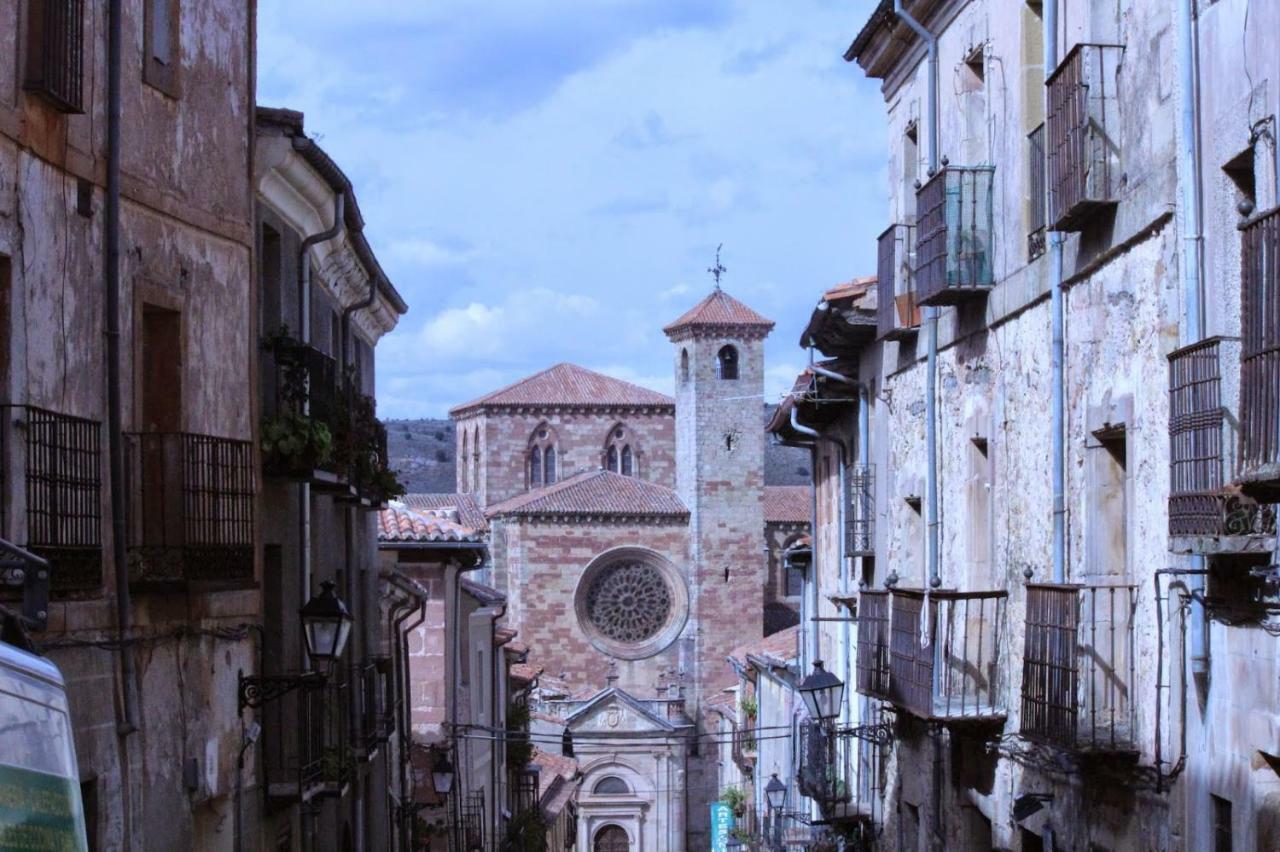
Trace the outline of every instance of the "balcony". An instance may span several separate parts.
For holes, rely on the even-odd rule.
[[[731,750],[733,761],[747,773],[753,772],[758,751],[756,724],[755,720],[748,720],[746,726],[735,728],[732,733],[732,741]]]
[[[885,592],[862,591],[858,597],[857,622],[857,692],[886,701],[890,699],[889,685],[890,665],[889,638],[890,594]]]
[[[888,693],[890,702],[923,719],[947,722],[1003,721],[1006,715],[1001,687],[999,650],[1007,598],[1005,591],[961,592],[945,591],[893,590],[892,595],[890,632]]]
[[[57,592],[99,589],[102,576],[102,486],[101,429],[99,422],[67,415],[36,407],[0,405],[0,528],[4,538],[24,544],[26,549],[50,562],[50,589]]]
[[[1280,207],[1254,217],[1242,226],[1241,306],[1242,328],[1240,382],[1240,485],[1246,494],[1266,502],[1280,502],[1280,344]]]
[[[878,239],[877,285],[878,289],[877,340],[901,340],[917,334],[921,319],[921,311],[915,300],[912,263],[915,246],[915,226],[907,224],[893,224]]]
[[[350,382],[346,389],[340,393],[339,413],[334,443],[336,461],[346,473],[349,489],[346,498],[364,507],[378,508],[385,507],[387,501],[403,494],[404,490],[393,471],[389,467],[387,427],[376,417],[376,404],[373,398],[357,391]]]
[[[1046,252],[1047,181],[1046,174],[1045,127],[1043,123],[1028,135],[1029,191],[1029,216],[1027,246],[1028,263]]]
[[[59,111],[67,113],[81,113],[83,109],[83,65],[84,15],[83,0],[45,0],[27,4],[27,47],[23,88],[44,97]]]
[[[267,797],[279,804],[305,802],[317,798],[340,795],[349,783],[354,764],[347,738],[349,688],[341,681],[323,681],[314,675],[292,691],[285,692],[264,703],[257,712],[262,729],[262,772]]]
[[[1028,585],[1020,733],[1030,739],[1082,753],[1136,754],[1135,703],[1132,688],[1135,684],[1134,623],[1138,597],[1136,585]]]
[[[875,471],[873,464],[854,464],[847,469],[845,479],[846,500],[845,523],[845,551],[848,556],[860,557],[873,556],[875,547],[874,503]]]
[[[486,820],[485,797],[483,790],[469,791],[460,804],[459,822],[456,828],[452,848],[469,852],[485,852],[485,824]]]
[[[1118,72],[1124,49],[1117,45],[1076,44],[1048,79],[1047,151],[1049,227],[1059,231],[1081,231],[1097,212],[1115,204],[1122,171],[1119,159],[1119,127]]]
[[[816,803],[824,822],[878,822],[880,817],[880,797],[883,792],[883,763],[885,738],[864,735],[861,729],[836,729],[809,722],[801,726],[798,746],[797,787],[800,793]]]
[[[993,200],[993,167],[961,167],[945,165],[917,191],[918,224],[915,273],[917,304],[928,306],[956,304],[986,293],[994,285]]]
[[[254,515],[255,475],[251,442],[187,433],[146,432],[125,434],[126,482],[129,504],[127,550],[130,583],[155,586],[247,587],[254,583]]]
[[[1275,535],[1275,517],[1273,507],[1261,505],[1228,485],[1235,475],[1237,436],[1233,412],[1238,409],[1241,342],[1216,336],[1170,353],[1170,466],[1169,533],[1174,552],[1207,553],[1236,553],[1270,549],[1269,538]]]
[[[360,667],[361,708],[360,733],[360,751],[365,759],[372,759],[379,747],[388,741],[395,727],[393,690],[390,658],[382,657],[367,662]]]
[[[265,415],[261,432],[264,472],[268,476],[310,483],[321,490],[345,491],[347,472],[335,457],[334,436],[341,431],[337,421],[342,411],[336,361],[321,351],[290,338],[279,337],[263,345],[275,365],[264,384],[263,408]]]

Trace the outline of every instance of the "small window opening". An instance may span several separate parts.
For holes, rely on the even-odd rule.
[[[1233,848],[1232,825],[1232,804],[1230,800],[1211,794],[1213,826],[1213,852],[1232,852]]]
[[[717,356],[718,378],[722,380],[737,380],[739,376],[738,361],[738,352],[733,346],[727,345],[721,348]]]
[[[690,370],[689,355],[687,349],[682,349],[680,359],[680,382],[687,383],[690,376]]]
[[[1250,217],[1256,208],[1257,200],[1256,179],[1254,163],[1254,151],[1252,147],[1234,157],[1222,167],[1223,171],[1233,184],[1236,194],[1236,208],[1242,217]]]
[[[621,455],[621,474],[627,476],[633,475],[633,461],[632,452],[630,446],[624,446]]]
[[[607,776],[596,783],[592,791],[595,795],[626,795],[632,793],[629,785],[622,779],[616,776]]]

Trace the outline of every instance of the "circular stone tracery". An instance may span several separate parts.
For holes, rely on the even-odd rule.
[[[627,561],[612,564],[598,574],[589,584],[586,601],[586,615],[590,622],[603,637],[618,643],[640,643],[652,638],[666,625],[671,614],[672,600],[671,591],[661,571],[652,565],[641,562]]]

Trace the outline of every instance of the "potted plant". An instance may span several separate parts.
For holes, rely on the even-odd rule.
[[[736,816],[741,817],[746,812],[746,794],[744,790],[739,787],[731,785],[727,787],[721,792],[720,799],[724,804],[728,805]]]
[[[753,720],[757,717],[758,711],[758,704],[754,696],[747,695],[741,698],[739,704],[741,710],[744,716],[749,720]]]
[[[260,437],[264,463],[272,471],[301,474],[322,467],[332,458],[333,438],[328,426],[294,410],[287,410],[273,417],[264,418],[260,425]]]

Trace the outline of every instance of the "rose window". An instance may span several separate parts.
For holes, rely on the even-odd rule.
[[[672,608],[672,591],[658,567],[641,562],[621,562],[610,566],[593,578],[587,590],[586,603],[586,615],[597,631],[605,638],[620,643],[639,643],[650,639],[667,624]]]

